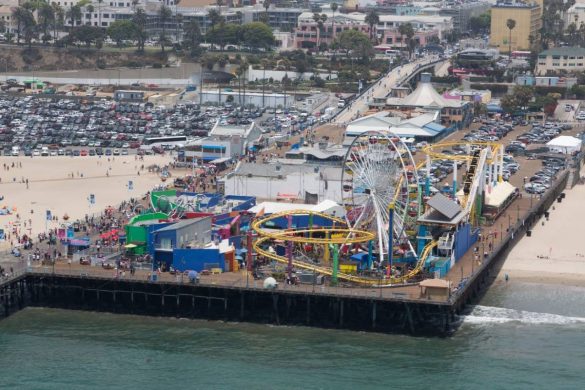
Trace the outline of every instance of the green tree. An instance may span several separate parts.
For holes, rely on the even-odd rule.
[[[132,20],[135,26],[135,37],[137,41],[139,53],[144,51],[145,42],[147,38],[146,26],[147,22],[147,16],[143,8],[136,8],[132,18]]]
[[[123,41],[129,39],[135,39],[137,30],[136,25],[132,20],[116,20],[111,24],[107,30],[107,34],[111,39],[115,41],[117,46],[121,47]]]
[[[274,36],[271,28],[267,25],[263,23],[259,22],[252,22],[242,26],[242,33],[243,41],[255,49],[269,49],[274,43]]]
[[[162,28],[159,40],[160,40],[161,50],[164,54],[165,50],[165,45],[167,42],[166,31],[167,23],[170,19],[172,17],[172,13],[171,9],[163,4],[159,9],[158,14],[159,22]]]
[[[509,30],[509,37],[508,41],[509,51],[509,58],[511,58],[512,46],[512,31],[515,27],[516,25],[516,21],[513,19],[507,19],[506,24],[506,25]]]
[[[91,26],[87,25],[78,26],[70,35],[74,39],[81,42],[84,42],[88,49],[92,43],[96,43],[96,46],[98,41],[103,40],[104,34],[104,30],[98,27]]]
[[[470,31],[475,34],[485,33],[489,32],[491,25],[491,14],[489,11],[478,16],[471,17],[468,22],[467,26]]]
[[[369,35],[371,41],[373,38],[374,26],[375,26],[379,23],[380,19],[378,13],[374,10],[370,10],[372,11],[369,11],[365,18],[365,22],[369,25]]]
[[[346,52],[347,58],[367,58],[374,55],[374,51],[372,43],[366,35],[359,31],[351,29],[343,31],[337,38],[335,42],[338,47]]]

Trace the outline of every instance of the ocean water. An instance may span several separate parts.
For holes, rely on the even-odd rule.
[[[585,387],[585,288],[517,283],[511,281],[494,285],[478,306],[461,318],[462,324],[457,334],[447,338],[425,338],[297,327],[289,327],[142,317],[33,308],[22,311],[0,323],[0,388],[7,389],[298,389],[580,389]]]

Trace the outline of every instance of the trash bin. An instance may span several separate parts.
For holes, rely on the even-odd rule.
[[[158,278],[158,274],[154,273],[151,276],[151,280],[152,282],[156,282]]]
[[[531,237],[531,232],[532,234],[531,230],[527,230],[526,232],[526,236],[529,237]]]

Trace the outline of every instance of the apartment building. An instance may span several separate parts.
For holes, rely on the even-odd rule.
[[[541,52],[538,56],[538,60],[536,65],[535,74],[540,75],[545,75],[549,73],[566,72],[570,73],[577,72],[581,72],[585,70],[585,48],[577,47],[558,47]]]
[[[511,36],[511,50],[530,50],[530,38],[537,39],[542,25],[543,0],[530,1],[528,2],[501,2],[493,6],[491,12],[491,26],[490,45],[499,48],[501,52],[508,52],[510,45],[509,41]],[[507,26],[507,19],[513,19],[516,23],[515,28],[510,31]]]

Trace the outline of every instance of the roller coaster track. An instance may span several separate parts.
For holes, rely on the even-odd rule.
[[[288,265],[288,258],[262,248],[272,240],[279,240],[285,242],[318,244],[322,245],[362,243],[374,239],[373,233],[365,231],[347,228],[344,220],[322,213],[306,210],[293,210],[272,214],[266,218],[258,219],[252,223],[252,228],[260,237],[254,242],[253,247],[257,254]],[[294,216],[295,215],[317,215],[339,223],[341,227],[307,229],[274,231],[268,231],[262,226],[267,222],[277,218]],[[437,245],[437,241],[433,241],[426,245],[421,254],[414,269],[402,276],[384,280],[388,284],[395,284],[404,282],[416,275],[421,271],[432,249]],[[359,284],[374,286],[380,286],[381,280],[369,278],[343,273],[337,273],[338,279]],[[292,263],[294,267],[309,270],[330,276],[334,273],[332,268],[313,264],[293,259]],[[306,233],[321,235],[325,232],[325,237],[304,237]]]

